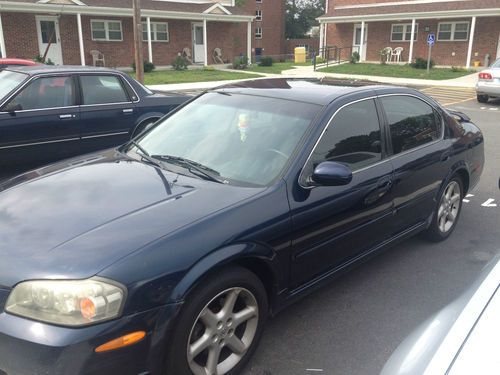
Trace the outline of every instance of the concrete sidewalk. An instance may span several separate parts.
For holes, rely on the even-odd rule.
[[[319,72],[314,72],[313,66],[298,66],[297,68],[283,71],[281,75],[273,74],[261,74],[263,78],[249,78],[252,79],[278,78],[319,78],[328,77],[342,79],[350,79],[365,80],[387,84],[393,84],[405,86],[416,86],[447,87],[474,88],[477,81],[478,72],[454,79],[446,80],[431,80],[400,78],[349,74],[343,74]],[[245,81],[246,79],[234,80],[205,82],[186,83],[162,85],[154,85],[148,86],[151,90],[168,91],[195,91],[209,89],[228,84],[238,82]]]

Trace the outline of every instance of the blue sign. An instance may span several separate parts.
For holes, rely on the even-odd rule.
[[[427,38],[427,43],[430,47],[431,46],[435,44],[435,34],[429,34]]]

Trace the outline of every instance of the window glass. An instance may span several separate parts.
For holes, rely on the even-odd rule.
[[[103,22],[92,21],[91,23],[92,33],[92,38],[95,39],[106,39],[105,23]]]
[[[40,21],[40,27],[41,31],[42,43],[46,43],[57,44],[57,39],[56,35],[55,22],[53,21]]]
[[[109,40],[121,40],[122,38],[121,23],[119,22],[109,22],[108,24],[109,36]]]
[[[467,40],[468,36],[468,27],[469,27],[468,23],[457,23],[455,25],[454,40]]]
[[[435,112],[431,106],[419,99],[408,96],[390,96],[381,98],[382,103],[389,123],[392,142],[393,153],[397,154],[436,140],[440,138],[441,134],[441,125]]]
[[[8,105],[10,107],[17,107],[18,110],[24,110],[41,109],[61,107],[71,106],[75,104],[75,92],[71,77],[48,77],[46,78],[39,78],[34,80],[10,101]]]
[[[117,103],[130,101],[120,82],[119,78],[115,76],[105,76],[91,75],[85,76],[86,75],[80,77],[80,81],[83,95],[83,105],[96,104]]]
[[[314,150],[311,156],[309,169],[311,173],[318,164],[325,161],[331,161],[340,163],[346,165],[353,171],[366,167],[379,161],[382,159],[382,153],[381,134],[379,122],[374,100],[365,100],[360,102],[352,104],[339,111],[323,135],[320,141]]]
[[[438,40],[451,40],[451,34],[452,24],[439,24],[438,36]]]
[[[15,89],[17,87],[28,78],[28,75],[16,72],[6,71],[5,70],[0,72],[0,100],[3,100],[5,96]]]

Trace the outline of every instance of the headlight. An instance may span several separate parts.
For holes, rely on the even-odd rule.
[[[10,313],[32,319],[60,325],[73,326],[87,325],[117,317],[121,312],[125,297],[125,288],[98,279],[68,281],[64,280],[29,281],[18,284],[9,295],[5,310]]]

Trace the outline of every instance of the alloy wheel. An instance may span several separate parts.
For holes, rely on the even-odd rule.
[[[437,216],[437,221],[439,230],[443,233],[447,233],[453,226],[457,218],[460,207],[460,203],[461,195],[460,187],[456,181],[451,181],[447,186],[442,196]]]

